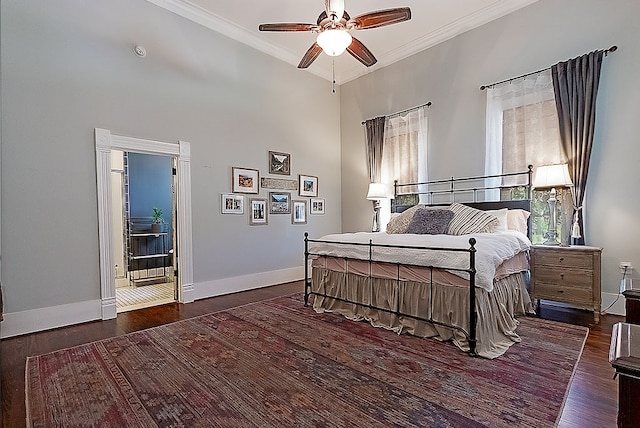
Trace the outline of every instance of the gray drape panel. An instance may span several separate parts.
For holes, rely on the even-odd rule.
[[[382,156],[384,135],[385,123],[385,116],[371,119],[365,120],[366,144],[367,167],[369,175],[370,182],[374,182],[379,183],[381,179],[381,174]]]
[[[562,146],[567,157],[570,174],[574,184],[572,191],[573,203],[579,214],[578,220],[583,237],[574,244],[584,244],[584,230],[581,209],[584,197],[594,136],[596,107],[596,99],[598,90],[603,51],[595,51],[583,56],[559,63],[551,67],[557,109],[559,120],[559,128]]]

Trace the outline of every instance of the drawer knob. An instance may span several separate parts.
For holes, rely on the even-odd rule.
[[[559,260],[561,262],[565,261],[564,260],[564,257],[560,257]]]
[[[560,277],[563,281],[564,277],[564,273],[561,273],[560,276]]]

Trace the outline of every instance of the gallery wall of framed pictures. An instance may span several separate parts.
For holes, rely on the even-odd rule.
[[[232,184],[230,193],[220,194],[221,214],[245,215],[244,195],[249,195],[247,212],[249,225],[269,225],[269,216],[277,216],[281,214],[290,215],[292,225],[308,224],[308,216],[324,215],[326,211],[325,199],[318,197],[319,176],[304,174],[298,174],[297,179],[292,174],[292,157],[290,153],[268,150],[267,170],[269,175],[277,175],[277,177],[261,176],[260,170],[256,168],[231,166]],[[292,199],[292,195],[307,199]]]

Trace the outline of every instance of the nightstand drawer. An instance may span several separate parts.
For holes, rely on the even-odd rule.
[[[574,270],[570,269],[554,268],[543,266],[537,266],[535,274],[536,284],[536,290],[539,283],[552,284],[559,286],[591,290],[591,285],[593,281],[593,272],[590,270]]]
[[[566,302],[571,303],[593,304],[593,300],[592,289],[589,287],[585,287],[579,288],[541,282],[536,284],[534,294],[534,298]]]
[[[580,269],[593,269],[593,258],[592,254],[586,253],[570,252],[561,250],[557,251],[552,250],[536,251],[534,249],[533,256],[534,262],[536,266],[549,266],[566,267]]]

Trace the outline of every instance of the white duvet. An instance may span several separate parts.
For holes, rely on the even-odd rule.
[[[313,254],[369,260],[369,245],[338,245],[334,242],[372,244],[417,247],[433,247],[439,250],[408,249],[393,247],[373,247],[372,260],[376,261],[436,267],[446,269],[469,269],[469,252],[458,252],[441,250],[445,248],[453,248],[468,249],[470,237],[476,238],[476,286],[492,292],[496,268],[506,260],[530,248],[531,242],[524,234],[514,231],[499,231],[499,232],[457,236],[447,235],[389,234],[382,232],[363,232],[325,235],[317,240],[332,242],[330,243],[309,242],[309,251]],[[450,271],[461,277],[468,278],[468,272]]]

